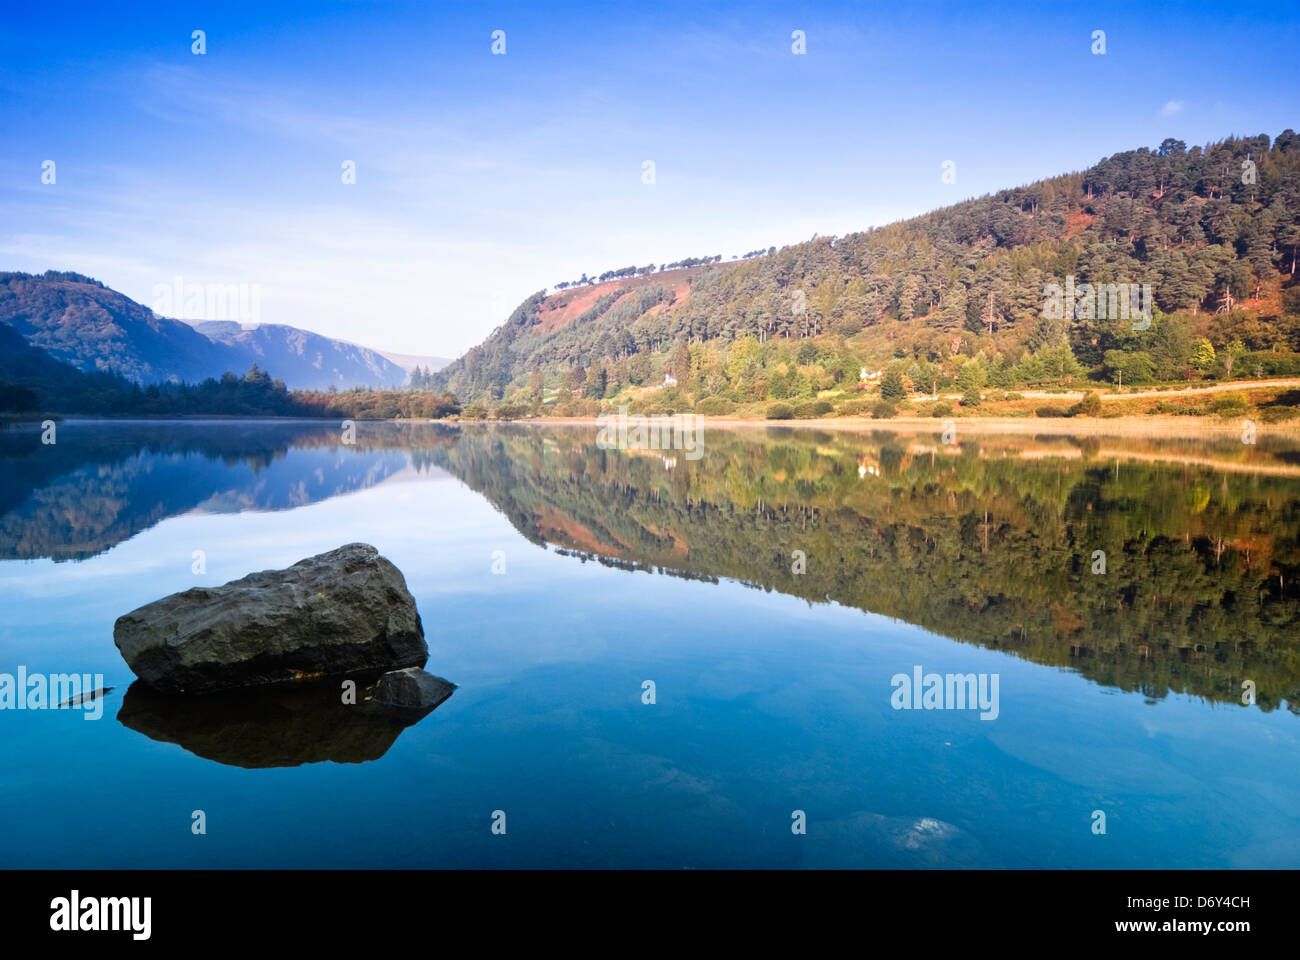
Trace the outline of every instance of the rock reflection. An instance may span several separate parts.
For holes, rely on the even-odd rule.
[[[455,687],[444,683],[437,696],[422,707],[396,707],[365,700],[361,693],[355,706],[341,702],[341,677],[319,683],[269,687],[190,697],[160,694],[137,680],[127,691],[117,719],[125,726],[156,741],[175,744],[204,759],[247,769],[285,767],[324,762],[360,764],[379,759],[390,749],[402,731],[423,719],[450,696]],[[356,678],[358,690],[364,690],[371,677]]]

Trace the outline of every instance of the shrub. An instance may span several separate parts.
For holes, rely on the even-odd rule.
[[[782,402],[772,403],[767,409],[766,419],[773,420],[786,420],[793,419],[795,414],[794,409],[790,404]]]
[[[1073,416],[1080,415],[1094,417],[1100,416],[1102,408],[1100,397],[1096,391],[1087,391],[1080,401],[1070,408],[1069,415]]]
[[[1251,406],[1243,395],[1234,393],[1219,395],[1209,402],[1208,411],[1214,415],[1226,418],[1242,415],[1251,410]]]
[[[827,400],[812,400],[798,404],[794,410],[794,417],[802,419],[808,419],[817,418],[833,412],[833,405]]]
[[[1072,414],[1066,409],[1052,406],[1041,406],[1036,409],[1035,416],[1042,418],[1055,418],[1068,417]]]
[[[640,398],[628,412],[644,415],[670,415],[674,412],[673,406],[664,402],[660,396],[652,395],[647,398]]]
[[[898,409],[890,402],[886,400],[882,400],[875,403],[871,409],[871,414],[874,419],[890,419],[898,415]]]
[[[501,420],[515,420],[524,417],[528,412],[527,406],[519,404],[501,404],[494,410],[492,415],[494,419]]]
[[[1300,417],[1300,408],[1283,406],[1266,406],[1260,412],[1260,419],[1267,423],[1276,423],[1289,421]]]
[[[869,412],[872,406],[872,401],[865,399],[853,399],[841,402],[836,411],[841,415],[848,416],[857,416]]]
[[[930,416],[936,418],[942,418],[951,416],[953,412],[953,408],[950,402],[943,401],[934,404],[930,411]]]
[[[486,419],[488,411],[482,403],[474,402],[464,408],[461,415],[462,419],[477,420]]]
[[[722,416],[733,412],[736,406],[732,401],[722,397],[709,397],[699,401],[694,408],[696,413],[709,416]]]

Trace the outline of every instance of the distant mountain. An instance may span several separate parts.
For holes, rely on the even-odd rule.
[[[316,334],[287,325],[265,324],[245,326],[233,321],[193,321],[192,327],[216,343],[240,352],[247,357],[243,368],[254,362],[285,382],[291,389],[326,389],[332,385],[344,390],[354,386],[401,387],[408,378],[408,369],[375,350]]]
[[[431,356],[402,354],[388,351],[376,351],[382,356],[406,370],[408,374],[418,367],[430,373],[436,372],[447,366],[452,362],[452,358],[447,358]]]
[[[0,273],[0,320],[10,325],[30,343],[55,358],[83,371],[116,372],[143,384],[174,380],[197,381],[232,370],[246,370],[249,365],[239,351],[214,342],[183,322],[156,316],[152,311],[90,278],[78,274],[50,271],[40,276],[21,273]]]
[[[28,342],[53,358],[86,372],[115,372],[141,384],[182,381],[194,383],[232,371],[243,374],[255,363],[292,389],[348,388],[354,386],[399,387],[408,380],[408,369],[373,350],[283,325],[265,324],[248,329],[235,322],[186,322],[157,316],[153,311],[91,278],[75,273],[48,271],[41,276],[14,272],[0,273],[0,321],[8,324]]]

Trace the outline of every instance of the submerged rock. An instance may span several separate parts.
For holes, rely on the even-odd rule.
[[[78,707],[93,702],[101,697],[105,697],[115,689],[111,687],[105,687],[86,691],[81,694],[72,697],[59,704],[60,709],[65,708]]]
[[[118,618],[114,628],[114,641],[132,671],[153,689],[168,693],[201,693],[374,670],[424,666],[428,653],[420,617],[400,571],[371,545],[355,543],[303,560],[286,569],[258,572],[216,588],[195,588],[154,601]]]
[[[816,831],[810,830],[805,843],[801,844],[802,866],[815,868],[858,869],[966,869],[982,867],[990,860],[978,838],[953,824],[928,816],[888,816],[868,811],[859,811],[843,818],[818,824]]]
[[[454,685],[419,668],[408,668],[401,670],[387,672],[379,678],[372,691],[372,701],[380,705],[408,709],[432,709],[448,698],[455,689]]]

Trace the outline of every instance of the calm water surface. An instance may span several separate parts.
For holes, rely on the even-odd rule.
[[[595,428],[359,424],[356,444],[342,445],[337,423],[144,423],[62,422],[53,447],[27,426],[0,432],[0,672],[102,673],[111,688],[99,721],[74,710],[0,711],[0,866],[7,867],[822,867],[1294,867],[1300,849],[1300,441],[1262,435],[1260,443],[981,435],[947,447],[935,431],[715,430],[705,434],[703,458],[597,449]],[[137,686],[111,640],[117,616],[168,593],[278,567],[355,540],[372,543],[403,571],[426,624],[430,671],[459,684],[453,697],[405,729],[349,714],[332,687],[203,702],[160,700]],[[998,676],[997,718],[969,710],[894,710],[891,677],[927,672]],[[192,811],[206,812],[207,835],[191,834]],[[791,833],[793,810],[806,812],[807,835]],[[495,810],[506,812],[506,835],[490,832]],[[643,682],[654,681],[656,703],[642,703]]]

